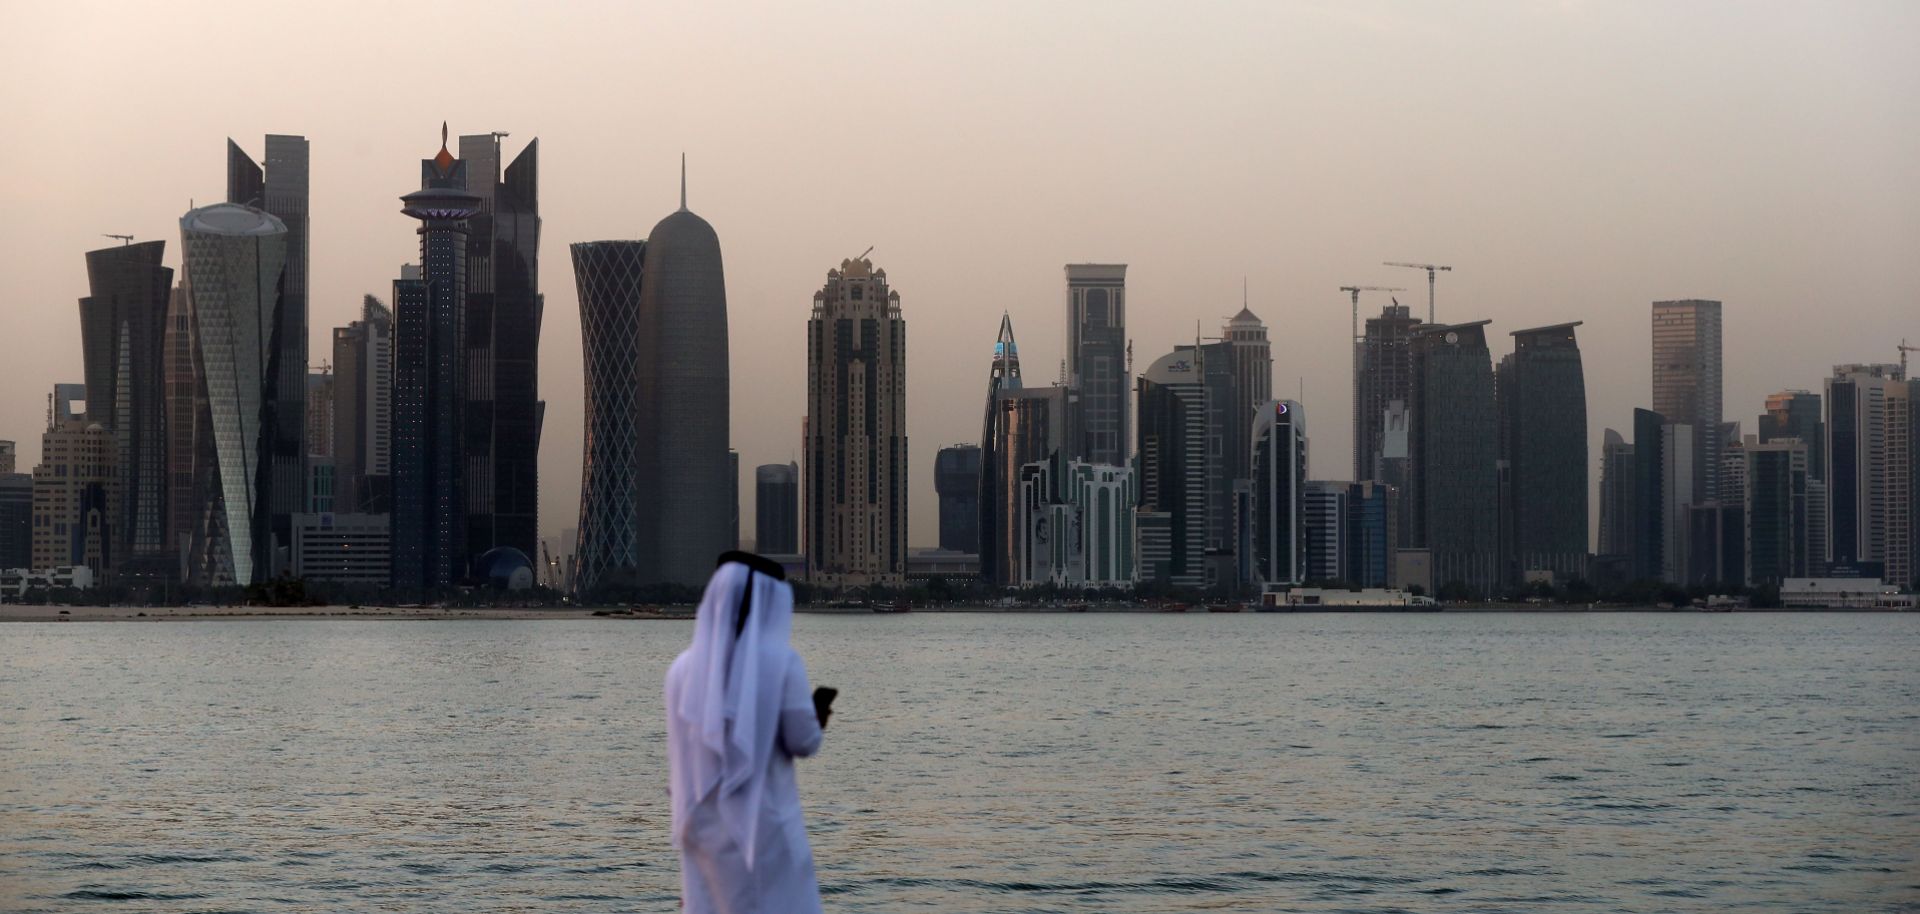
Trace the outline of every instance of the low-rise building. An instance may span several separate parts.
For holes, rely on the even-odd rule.
[[[317,582],[385,585],[390,581],[392,560],[390,514],[302,513],[293,516],[293,571],[296,576]]]

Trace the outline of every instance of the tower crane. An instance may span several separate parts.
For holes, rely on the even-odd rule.
[[[1904,337],[1897,347],[1900,353],[1902,374],[1903,379],[1910,377],[1907,373],[1908,357],[1908,353],[1913,352],[1920,352],[1920,347],[1912,346],[1908,345]]]
[[[124,246],[130,245],[131,241],[134,240],[134,236],[130,234],[124,234],[102,233],[102,237],[106,237],[122,241]]]
[[[1430,325],[1435,323],[1434,291],[1436,271],[1452,271],[1452,266],[1406,262],[1383,262],[1383,265],[1406,268],[1423,269],[1427,272],[1427,277],[1429,281],[1429,316],[1428,321]]]
[[[1358,296],[1361,291],[1405,291],[1404,287],[1394,287],[1370,286],[1342,286],[1339,290],[1351,294],[1352,318],[1352,327],[1351,338],[1357,346],[1360,339],[1360,333],[1358,325]]]

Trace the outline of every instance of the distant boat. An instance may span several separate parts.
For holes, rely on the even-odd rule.
[[[1190,605],[1183,603],[1165,603],[1160,606],[1159,611],[1171,613],[1183,613],[1188,611]]]
[[[1241,606],[1237,604],[1227,603],[1225,604],[1210,604],[1206,606],[1207,611],[1211,613],[1238,613],[1243,611]]]
[[[872,611],[879,614],[889,614],[910,613],[912,609],[910,604],[904,601],[898,601],[889,605],[882,605],[876,604]]]

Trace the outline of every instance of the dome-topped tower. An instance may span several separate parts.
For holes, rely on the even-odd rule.
[[[645,247],[640,310],[638,384],[635,427],[640,439],[637,480],[642,517],[637,546],[640,583],[668,582],[698,587],[710,576],[715,555],[732,548],[737,480],[729,478],[730,375],[723,262],[716,232],[707,221],[687,209],[683,158],[680,209],[661,220],[652,230]]]

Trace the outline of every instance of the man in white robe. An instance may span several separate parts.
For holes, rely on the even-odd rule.
[[[821,744],[827,709],[816,704],[802,660],[790,645],[792,594],[781,567],[757,556],[732,552],[723,555],[699,606],[692,645],[673,662],[665,682],[674,842],[682,859],[682,907],[690,914],[817,914],[822,908],[797,790],[793,758],[812,756]]]

